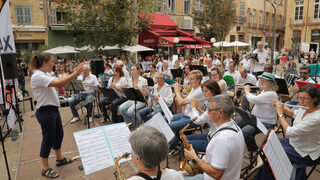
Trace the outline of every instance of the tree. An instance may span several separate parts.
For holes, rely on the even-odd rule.
[[[221,41],[225,39],[225,37],[231,29],[234,23],[235,17],[235,10],[236,12],[234,0],[202,0],[203,5],[203,9],[201,10],[195,10],[193,20],[194,18],[194,24],[198,27],[202,37],[203,38],[208,41],[210,41],[210,39],[214,37],[219,41]]]
[[[112,45],[119,44],[119,46],[130,45],[135,37],[144,29],[148,28],[149,17],[147,14],[153,9],[153,0],[99,0],[101,1],[93,0],[59,0],[57,1],[58,10],[65,13],[65,22],[68,28],[73,34],[77,46],[90,45],[94,47],[98,52],[98,48],[107,45]],[[141,14],[138,18],[138,11]]]

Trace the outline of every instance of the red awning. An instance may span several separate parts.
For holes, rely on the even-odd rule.
[[[179,39],[179,43],[182,42],[197,42],[193,39],[188,37],[176,37]],[[168,41],[171,41],[173,43],[174,42],[174,38],[177,38],[175,37],[160,37]]]

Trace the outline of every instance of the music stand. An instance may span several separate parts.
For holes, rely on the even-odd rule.
[[[154,86],[154,82],[152,78],[148,77],[145,77],[145,78],[147,81],[148,86]]]
[[[173,79],[180,78],[182,77],[183,71],[182,69],[171,69],[171,73],[173,77]]]
[[[137,101],[143,102],[147,103],[146,102],[145,98],[138,89],[132,88],[122,88],[123,91],[126,96],[126,97],[128,100],[132,100],[134,101],[135,109],[135,126],[137,122],[136,121],[136,111],[137,111],[136,107]]]
[[[102,92],[105,97],[108,97],[113,99],[120,98],[117,93],[116,93],[114,89],[110,88],[102,87],[98,87],[101,92]]]
[[[289,95],[289,93],[286,80],[284,79],[279,78],[275,78],[276,81],[278,86],[277,94],[282,94]]]
[[[81,80],[73,79],[75,80],[73,80],[69,83],[64,86],[64,87],[66,91],[70,91],[74,92],[74,94],[78,93],[85,90],[84,89],[84,88]]]
[[[202,72],[203,76],[208,76],[207,68],[205,66],[197,65],[191,65],[190,68],[192,70],[200,70]]]
[[[257,62],[259,62],[258,55],[257,53],[251,53],[250,56],[250,58]]]

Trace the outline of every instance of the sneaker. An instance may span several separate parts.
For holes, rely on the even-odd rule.
[[[92,118],[90,115],[89,120],[90,123],[93,122],[93,116]]]
[[[178,151],[177,150],[173,150],[173,149],[169,151],[168,156],[168,157],[172,157],[176,155],[177,153],[178,155]]]
[[[73,119],[69,122],[72,123],[76,122],[80,120],[79,117],[73,117]]]

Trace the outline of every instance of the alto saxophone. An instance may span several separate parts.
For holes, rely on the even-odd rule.
[[[124,153],[123,155],[115,158],[115,166],[114,164],[113,168],[115,171],[114,173],[116,180],[125,180],[126,178],[125,174],[119,163],[120,160],[124,158],[129,158],[130,154],[131,153]]]
[[[181,171],[182,170],[185,169],[187,173],[191,176],[196,176],[194,175],[198,174],[202,173],[202,171],[197,164],[190,164],[185,157],[181,162],[179,167]],[[184,133],[185,130],[194,122],[192,121],[188,123],[184,128],[180,130],[179,135],[180,135],[180,139],[182,140],[184,144],[184,148],[187,148],[185,149],[190,150],[190,145],[186,136]]]

